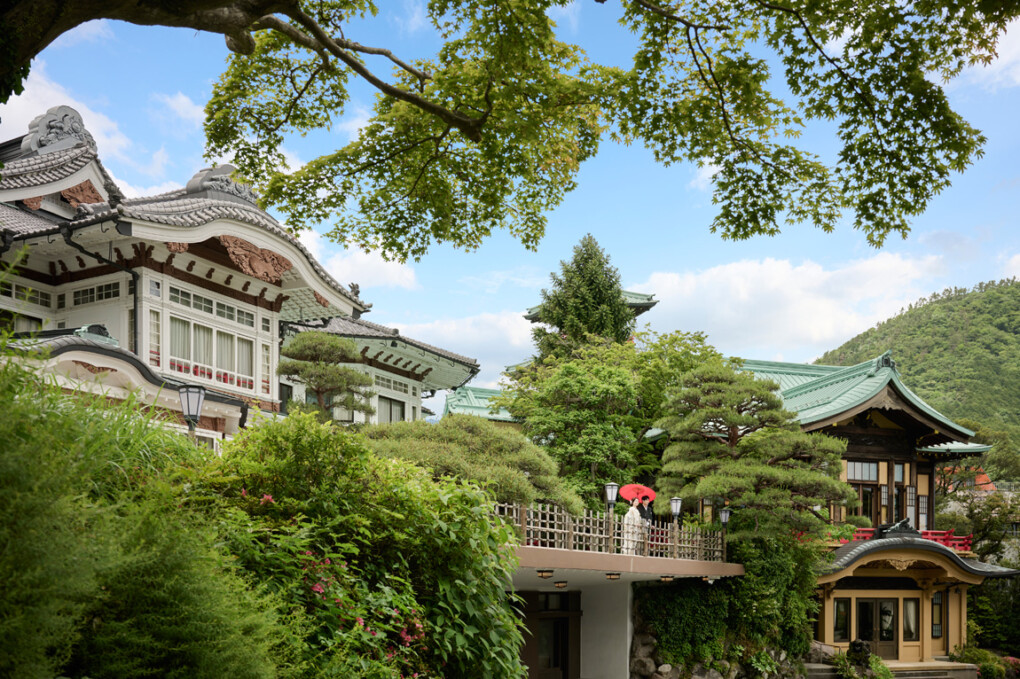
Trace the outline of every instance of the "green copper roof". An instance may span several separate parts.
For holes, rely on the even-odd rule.
[[[622,291],[622,297],[636,317],[655,306],[659,301],[654,299],[654,294],[646,294],[628,291]],[[541,308],[541,304],[528,309],[525,318],[532,322],[539,322],[538,314]]]
[[[444,416],[448,414],[467,414],[482,417],[493,421],[510,422],[515,421],[508,411],[501,408],[495,413],[491,412],[490,400],[501,393],[500,390],[476,387],[463,386],[456,389],[447,395],[446,401],[443,412]]]
[[[796,413],[801,424],[808,425],[836,417],[866,402],[890,386],[909,404],[945,429],[944,433],[955,438],[968,438],[975,433],[955,423],[927,404],[902,383],[890,351],[876,358],[853,366],[825,366],[750,360],[744,361],[742,369],[760,378],[773,380],[780,384],[780,393],[787,408]]]

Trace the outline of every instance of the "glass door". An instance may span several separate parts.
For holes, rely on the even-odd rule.
[[[871,647],[872,652],[884,659],[890,659],[894,660],[898,658],[898,599],[857,599],[857,638],[868,642]]]

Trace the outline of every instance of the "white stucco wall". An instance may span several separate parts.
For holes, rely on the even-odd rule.
[[[629,657],[633,630],[631,618],[632,590],[630,584],[621,582],[608,582],[604,585],[583,588],[581,599],[582,608],[580,650],[582,679],[618,679],[629,676]]]

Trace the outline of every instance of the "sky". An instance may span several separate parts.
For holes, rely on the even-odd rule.
[[[495,234],[474,252],[435,245],[420,262],[401,264],[324,239],[311,229],[300,238],[339,282],[360,284],[362,298],[375,306],[365,319],[399,328],[403,334],[479,360],[482,368],[472,385],[495,388],[504,367],[526,360],[532,353],[529,322],[522,317],[584,234],[592,233],[618,269],[625,289],[654,294],[659,304],[638,319],[655,331],[701,331],[724,354],[748,358],[808,362],[935,291],[1020,275],[1020,77],[1020,26],[1014,26],[1000,45],[999,58],[992,66],[971,69],[946,86],[955,109],[988,137],[984,155],[916,218],[907,239],[891,236],[880,250],[868,245],[864,235],[844,224],[828,235],[809,225],[788,226],[781,235],[731,243],[712,233],[711,172],[691,165],[659,166],[644,148],[605,143],[598,156],[582,166],[577,187],[548,217],[548,230],[536,251],[529,251],[506,234]],[[128,196],[150,195],[183,186],[194,173],[211,163],[203,157],[203,107],[228,55],[222,37],[186,29],[139,27],[119,22],[94,21],[62,36],[35,59],[24,93],[0,107],[0,140],[23,135],[32,118],[61,103],[77,108],[99,146],[100,158]],[[387,46],[409,59],[435,51],[438,42],[426,19],[422,0],[381,2],[379,17],[346,36],[365,44]],[[592,58],[625,65],[633,40],[617,26],[611,5],[577,1],[555,14],[561,39],[583,45]],[[332,129],[286,142],[292,166],[347,143],[364,123],[375,93],[363,83],[353,84],[350,105]],[[828,129],[810,128],[805,138],[810,149],[830,158],[835,145]]]

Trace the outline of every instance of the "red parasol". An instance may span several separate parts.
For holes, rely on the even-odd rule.
[[[641,498],[647,495],[653,502],[656,497],[655,491],[648,487],[640,484],[628,484],[620,488],[619,492],[619,496],[625,500],[630,501],[636,497]]]

